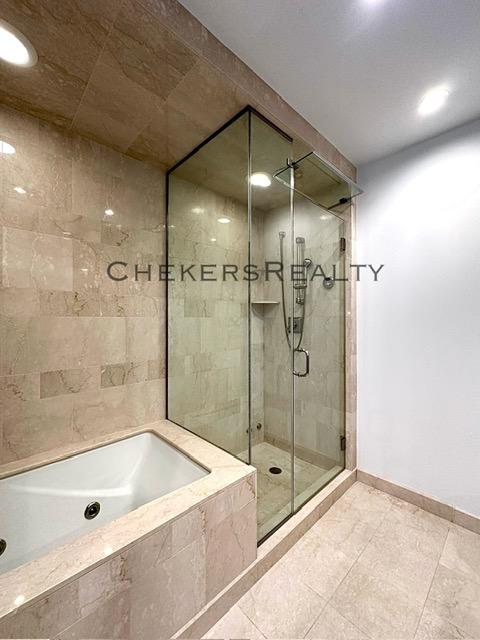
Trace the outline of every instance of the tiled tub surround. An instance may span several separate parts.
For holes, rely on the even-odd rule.
[[[256,506],[254,469],[172,423],[162,421],[147,425],[137,432],[149,430],[166,440],[211,471],[207,476],[185,487],[147,504],[83,537],[0,577],[0,638],[78,638],[85,637],[138,638],[169,637],[197,613],[206,603],[256,559]],[[8,471],[21,470],[19,463],[11,463]],[[40,464],[38,457],[26,465]],[[95,445],[109,440],[106,436]]]
[[[2,411],[0,465],[40,452],[164,418],[164,284],[147,280],[115,282],[107,277],[106,267],[113,260],[142,264],[163,262],[164,173],[159,169],[63,131],[37,119],[6,108],[0,108],[0,138],[11,141],[17,152],[13,155],[0,154],[0,230],[2,241],[0,371],[0,397]]]
[[[207,475],[208,471],[194,462],[164,440],[149,432],[134,435],[66,459],[18,474],[0,480],[0,513],[5,514],[0,523],[0,536],[8,543],[0,558],[0,573],[5,573],[29,562],[136,509],[145,504],[183,487]]]

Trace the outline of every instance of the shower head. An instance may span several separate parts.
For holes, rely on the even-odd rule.
[[[282,231],[280,231],[279,234],[279,238],[285,238],[286,234],[286,232]]]
[[[296,237],[296,243],[299,244],[305,244],[305,239],[306,238],[298,236],[300,237]]]

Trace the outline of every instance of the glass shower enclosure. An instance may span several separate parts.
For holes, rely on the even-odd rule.
[[[248,106],[167,173],[167,418],[258,468],[258,539],[263,540],[345,467],[345,232],[343,215],[359,188],[313,153],[293,162],[291,138]]]

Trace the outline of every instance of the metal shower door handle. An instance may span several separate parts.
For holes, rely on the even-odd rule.
[[[297,352],[301,352],[305,354],[305,370],[302,374],[294,369],[293,371],[294,375],[295,375],[299,377],[305,377],[309,374],[310,366],[310,358],[309,353],[306,349],[302,348],[298,348],[294,350]]]

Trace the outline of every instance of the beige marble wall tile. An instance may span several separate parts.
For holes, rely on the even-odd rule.
[[[30,400],[40,398],[40,377],[38,373],[33,373],[29,374],[25,374],[6,376],[0,378],[0,396],[3,406],[13,401],[17,402]]]
[[[39,315],[46,316],[78,316],[91,317],[100,315],[100,301],[97,292],[77,291],[47,291],[39,291],[40,301],[40,310]]]
[[[25,6],[9,0],[2,7],[5,19],[19,27],[35,45],[40,54],[39,63],[26,74],[8,69],[2,73],[1,82],[4,103],[32,114],[65,125],[70,124],[76,109],[118,9],[118,4],[112,1],[105,2],[101,7],[70,5],[55,0],[54,4],[40,1],[33,9],[26,10]],[[39,26],[48,24],[48,28]]]
[[[33,287],[41,289],[71,290],[73,285],[72,248],[71,240],[67,238],[58,238],[50,235],[33,233],[29,231],[5,227],[3,234],[3,273],[2,282],[4,287],[28,288]]]
[[[130,624],[130,606],[129,593],[122,592],[103,602],[102,605],[89,615],[83,617],[56,636],[53,640],[83,640],[86,638],[102,638],[119,639],[124,640],[129,638]]]
[[[207,520],[206,561],[207,565],[206,582],[206,589],[207,601],[213,598],[218,592],[244,569],[255,560],[257,532],[256,521],[256,501],[252,500],[246,506],[223,519],[214,526],[210,527]],[[218,549],[222,550],[220,555]]]
[[[101,370],[101,385],[103,388],[107,387],[111,387],[139,382],[145,382],[148,378],[148,362],[129,362],[103,366]]]
[[[105,274],[109,260],[123,259],[132,264],[143,261],[160,262],[163,250],[164,174],[156,168],[38,120],[3,107],[0,111],[1,134],[12,140],[17,151],[8,161],[2,156],[2,178],[0,185],[2,268],[0,299],[2,309],[0,367],[4,416],[2,462],[80,441],[86,435],[103,434],[161,417],[164,413],[164,285],[157,283],[112,283]],[[105,385],[136,381],[136,388],[126,392],[122,389],[101,387],[101,367]],[[126,362],[141,363],[142,374],[126,373]],[[13,190],[20,185],[26,190],[24,195]],[[104,213],[107,208],[115,213],[110,218]],[[125,375],[119,376],[119,364],[123,366]]]
[[[79,392],[89,390],[98,389],[100,385],[100,372],[98,367],[91,367],[84,369],[72,369],[52,371],[48,371],[40,373],[40,397],[44,398]]]
[[[59,447],[64,443],[70,443],[81,440],[75,432],[72,423],[72,415],[73,409],[72,394],[35,400],[6,402],[3,409],[3,434],[2,463],[21,459],[40,452]]]
[[[0,304],[3,317],[27,317],[39,314],[40,300],[41,292],[35,289],[21,289],[13,287],[9,288],[0,288]]]
[[[78,602],[80,617],[86,617],[96,612],[102,612],[104,602],[123,592],[127,591],[131,587],[132,579],[127,570],[126,563],[126,554],[120,554],[99,565],[99,566],[85,574],[78,579]],[[120,616],[116,616],[108,623],[112,626],[118,623]]]
[[[5,638],[51,638],[73,623],[79,618],[78,580],[58,590],[49,596],[5,619],[0,620],[0,637]]]

